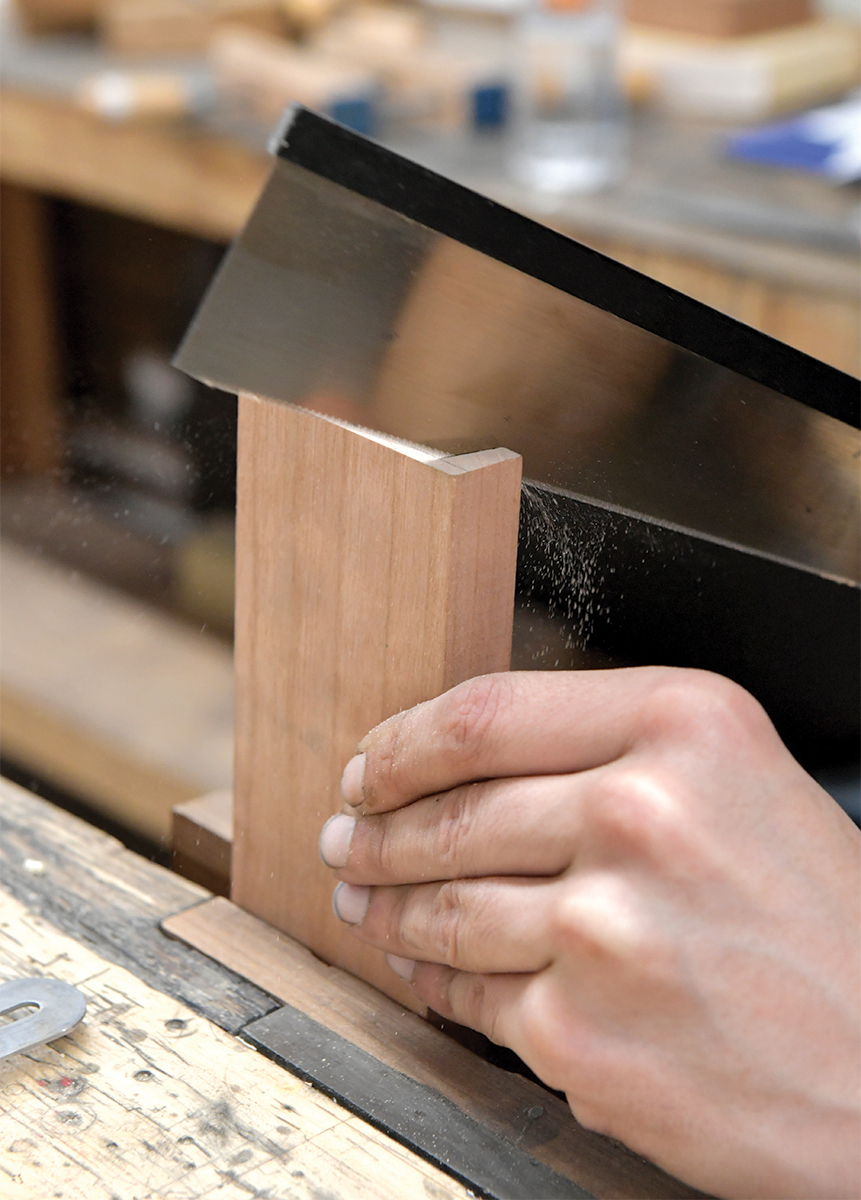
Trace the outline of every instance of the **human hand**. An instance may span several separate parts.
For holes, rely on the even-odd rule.
[[[360,939],[391,954],[390,963],[436,1011],[512,1048],[550,1086],[564,1091],[578,1121],[620,1140],[693,1185],[738,1200],[856,1197],[861,1189],[859,832],[788,753],[758,703],[734,683],[706,673],[660,667],[584,673],[519,673],[482,677],[387,721],[369,733],[344,773],[343,792],[355,815],[332,818],[320,838],[323,860],[337,868],[336,910]]]

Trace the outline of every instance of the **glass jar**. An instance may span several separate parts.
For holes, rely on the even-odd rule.
[[[541,193],[560,194],[595,191],[614,185],[623,177],[627,163],[628,129],[625,105],[617,79],[616,62],[621,22],[617,0],[563,0],[547,0],[546,4],[532,3],[514,24],[512,109],[508,160],[511,176],[518,182]]]

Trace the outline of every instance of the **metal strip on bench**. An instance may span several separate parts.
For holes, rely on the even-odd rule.
[[[467,1114],[444,1095],[400,1073],[288,1004],[280,1009],[247,1025],[240,1035],[267,1056],[302,1077],[358,1115],[486,1197],[508,1200],[595,1200],[589,1192],[535,1159]],[[539,1106],[524,1113],[524,1126],[544,1115]]]

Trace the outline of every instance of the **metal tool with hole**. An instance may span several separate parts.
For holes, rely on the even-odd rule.
[[[29,1050],[43,1043],[52,1041],[70,1032],[85,1017],[86,1001],[82,993],[75,987],[57,979],[41,977],[29,977],[0,984],[0,1017],[20,1009],[37,1009],[11,1021],[0,1029],[0,1059]]]

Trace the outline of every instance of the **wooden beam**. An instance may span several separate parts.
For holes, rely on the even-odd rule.
[[[808,0],[700,0],[695,4],[685,3],[685,0],[627,0],[626,16],[632,22],[720,38],[737,37],[809,22],[815,15],[814,5]]]
[[[416,1002],[375,951],[355,941],[333,915],[330,902],[334,880],[317,856],[317,838],[326,818],[340,810],[339,777],[361,736],[375,724],[470,677],[509,667],[510,658],[521,470],[520,457],[504,449],[424,461],[308,411],[248,395],[240,396],[237,539],[235,824],[232,897],[241,906],[293,936],[328,961],[353,971],[408,1005]]]
[[[4,182],[0,191],[2,234],[0,238],[0,359],[0,444],[3,479],[13,474],[57,474],[62,466],[60,350],[53,281],[53,252],[45,198],[32,191]]]
[[[4,179],[217,241],[227,241],[240,230],[270,170],[268,156],[226,138],[188,131],[184,126],[111,123],[78,109],[67,100],[4,87],[0,109],[0,166]]]
[[[221,896],[229,895],[230,885],[233,826],[232,792],[223,789],[175,806],[173,812],[171,852],[171,866],[174,871]]]

